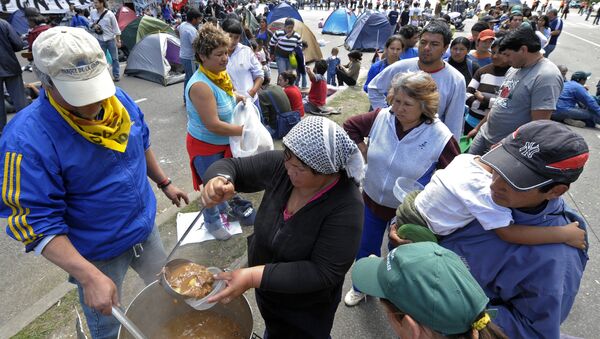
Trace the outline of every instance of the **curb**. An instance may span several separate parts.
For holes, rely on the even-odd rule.
[[[0,329],[0,338],[9,338],[15,335],[44,313],[64,297],[67,293],[76,288],[75,286],[67,281],[64,281],[32,305],[25,309],[14,317],[8,320]],[[161,213],[156,215],[155,220],[155,224],[159,227],[178,213],[181,209],[174,205],[165,210]],[[191,203],[199,198],[200,194],[196,191],[187,194]]]

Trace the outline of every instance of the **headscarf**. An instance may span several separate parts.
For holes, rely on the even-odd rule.
[[[349,178],[353,178],[359,184],[364,177],[364,160],[357,146],[340,126],[334,122],[326,118],[322,117],[311,116],[303,119],[295,126],[290,131],[283,139],[283,143],[287,148],[293,152],[295,156],[307,165],[316,171],[323,174],[330,174],[345,170]]]

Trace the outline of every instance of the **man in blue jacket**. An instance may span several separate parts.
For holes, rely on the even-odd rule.
[[[560,338],[560,325],[567,317],[575,299],[588,258],[586,250],[573,248],[563,243],[529,246],[512,244],[502,240],[493,232],[484,230],[476,219],[465,227],[443,238],[439,244],[453,251],[463,259],[490,300],[488,308],[497,311],[493,321],[511,338]],[[512,209],[515,224],[539,226],[562,226],[572,221],[579,221],[580,227],[585,228],[585,224],[581,217],[570,210],[561,196],[580,175],[589,155],[588,147],[583,138],[564,125],[550,120],[536,120],[524,125],[502,140],[501,144],[483,156],[480,160],[493,168],[491,191],[492,198],[496,204]],[[391,237],[394,242],[400,239]]]
[[[557,103],[556,111],[552,113],[551,120],[560,121],[572,126],[579,127],[593,127],[600,122],[600,106],[595,98],[588,92],[584,86],[591,73],[580,71],[572,73],[571,80],[565,83],[562,91]]]
[[[155,224],[156,200],[147,178],[152,179],[169,199],[179,207],[181,198],[188,203],[188,196],[172,184],[159,165],[150,146],[149,131],[142,112],[129,96],[113,84],[102,49],[94,37],[82,29],[60,26],[44,31],[33,44],[34,70],[43,86],[39,98],[17,115],[6,127],[0,145],[2,192],[0,216],[7,219],[6,233],[26,246],[26,250],[42,255],[69,273],[69,280],[78,286],[80,299],[93,338],[116,338],[119,324],[111,315],[111,307],[119,304],[119,292],[127,269],[130,265],[148,284],[154,280],[167,259]]]

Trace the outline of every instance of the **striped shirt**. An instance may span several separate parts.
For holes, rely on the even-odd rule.
[[[276,56],[284,57],[288,57],[293,51],[297,46],[302,47],[302,42],[300,34],[294,31],[292,35],[288,37],[284,30],[277,30],[270,40],[269,45],[274,51]]]
[[[469,108],[470,114],[480,119],[488,113],[493,105],[493,103],[499,89],[503,82],[509,66],[503,68],[494,66],[492,63],[478,69],[475,73],[467,88],[467,96],[466,103]],[[474,96],[475,91],[479,91],[484,96],[484,100],[481,102],[477,100]]]

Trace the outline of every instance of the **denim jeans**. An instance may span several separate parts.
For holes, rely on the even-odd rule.
[[[136,245],[136,249],[131,248],[119,256],[109,260],[92,262],[97,268],[114,282],[117,287],[120,299],[123,280],[129,267],[133,268],[144,281],[147,286],[157,279],[157,275],[161,270],[165,263],[166,257],[165,251],[156,225],[147,239],[140,246]],[[69,281],[77,285],[78,289],[80,302],[87,320],[89,330],[93,339],[117,338],[120,323],[112,316],[104,316],[99,312],[85,305],[83,289],[79,282],[72,277],[69,277]]]
[[[544,48],[545,53],[544,56],[544,57],[548,58],[550,54],[554,51],[557,45],[546,45]]]
[[[278,70],[278,74],[281,74],[286,71],[292,69],[289,59],[290,58],[285,57],[277,56],[275,57]]]
[[[356,256],[356,260],[367,257],[372,254],[381,257],[381,248],[384,234],[389,225],[389,220],[382,219],[375,215],[371,209],[365,205],[364,210],[364,219],[363,228],[359,250]],[[353,286],[354,290],[359,291],[354,285]]]
[[[110,39],[112,40],[102,41],[98,40],[100,46],[104,52],[109,51],[112,59],[112,67],[113,77],[115,78],[119,78],[120,76],[120,66],[118,58],[118,52],[115,39]]]
[[[185,74],[184,86],[183,87],[184,94],[183,96],[185,101],[185,90],[187,86],[187,84],[189,80],[193,75],[197,68],[196,64],[193,60],[189,59],[180,58],[182,64],[184,68]]]
[[[299,73],[295,83],[296,86],[299,86],[301,82],[301,88],[306,88],[307,86],[307,74],[305,73]]]
[[[211,208],[205,208],[203,212],[204,221],[206,229],[210,232],[214,231],[223,226],[220,222],[220,213],[226,211],[228,207],[227,202],[223,202],[216,206]],[[205,181],[205,175],[206,171],[210,166],[212,164],[218,160],[224,158],[224,152],[206,156],[198,156],[194,157],[193,161],[194,167],[197,173],[200,177],[203,182]]]
[[[561,122],[567,119],[571,119],[584,121],[586,124],[586,126],[593,127],[600,122],[600,115],[587,109],[581,108],[570,108],[572,109],[560,110],[557,109],[552,115],[551,118],[552,120]]]
[[[22,77],[20,74],[16,76],[6,77],[0,77],[0,89],[4,89],[5,86],[12,100],[14,108],[17,112],[24,108],[27,104],[25,96],[25,91],[23,83]],[[0,97],[0,136],[3,129],[7,122],[7,113],[3,94],[1,99]]]

